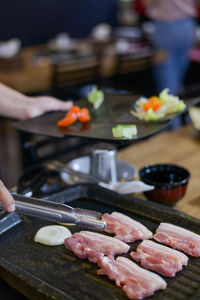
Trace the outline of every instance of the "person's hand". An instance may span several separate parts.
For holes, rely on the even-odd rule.
[[[21,120],[36,117],[45,113],[49,111],[66,111],[73,105],[73,101],[62,101],[52,97],[46,96],[33,97],[27,96],[16,91],[0,83],[0,115],[13,118],[19,119]]]
[[[25,97],[24,101],[21,103],[25,105],[24,106],[23,108],[19,113],[18,118],[20,119],[24,119],[36,117],[45,113],[45,112],[52,111],[66,111],[73,105],[73,101],[62,101],[52,97],[46,96],[40,96],[38,97]]]
[[[13,198],[11,194],[7,189],[1,180],[0,181],[0,200],[2,203],[4,208],[9,212],[13,212],[15,209],[15,203]]]

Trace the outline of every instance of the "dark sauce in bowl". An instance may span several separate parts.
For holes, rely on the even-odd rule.
[[[158,164],[142,168],[139,172],[141,180],[147,184],[154,185],[155,189],[151,191],[145,192],[146,197],[150,200],[166,204],[172,204],[179,200],[184,196],[187,186],[188,181],[190,177],[190,173],[184,168],[176,165],[168,164]]]
[[[157,164],[159,165],[147,166],[145,167],[140,170],[140,178],[145,182],[149,184],[153,184],[155,186],[161,186],[166,185],[164,186],[171,185],[176,185],[185,184],[188,180],[190,176],[190,173],[184,168],[175,165],[161,164]]]
[[[154,172],[149,174],[150,176],[149,180],[154,181],[152,182],[168,183],[172,183],[177,182],[183,179],[183,177],[178,174],[174,174],[173,172],[169,171],[165,171],[165,173],[162,172],[164,171],[156,171]],[[146,178],[148,181],[148,174],[146,174]]]

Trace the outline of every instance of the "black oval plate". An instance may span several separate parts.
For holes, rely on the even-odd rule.
[[[135,102],[138,98],[138,96],[127,94],[105,94],[105,98],[102,105],[98,110],[94,110],[92,106],[88,103],[87,99],[81,99],[75,103],[81,107],[87,107],[90,111],[91,117],[91,121],[87,123],[82,123],[78,122],[66,128],[57,128],[57,121],[64,117],[65,113],[61,112],[54,112],[48,113],[39,117],[13,123],[12,125],[16,128],[23,131],[46,136],[62,138],[67,135],[94,139],[111,142],[122,142],[137,141],[151,136],[166,128],[170,123],[170,119],[153,122],[142,121],[133,116],[130,112]],[[138,133],[133,139],[120,138],[114,138],[112,134],[112,127],[113,127],[119,124],[136,124]],[[200,100],[196,98],[189,100],[184,100],[188,109],[191,106],[199,102]]]

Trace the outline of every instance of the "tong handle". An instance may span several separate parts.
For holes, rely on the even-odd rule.
[[[68,222],[75,223],[76,223],[76,217],[73,211],[74,209],[71,207],[67,205],[62,204],[48,201],[35,198],[31,197],[27,197],[20,195],[16,194],[12,194],[15,201],[16,208],[16,212],[26,215],[34,217],[37,217],[51,221],[62,222],[63,222],[63,212],[65,212],[65,216],[67,213],[67,216]]]

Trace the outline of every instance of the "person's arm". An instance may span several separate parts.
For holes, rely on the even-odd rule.
[[[13,198],[11,194],[7,189],[1,180],[0,181],[0,200],[2,203],[4,208],[9,212],[13,212],[15,209],[15,203]]]
[[[57,111],[59,110],[66,111],[73,105],[73,101],[61,101],[55,98],[47,96],[43,96],[35,97],[26,96],[8,87],[1,83],[0,84],[0,115],[3,116],[19,119],[25,119],[35,117],[41,115],[46,112],[51,111]]]
[[[73,105],[72,101],[63,102],[55,98],[51,97],[44,96],[36,97],[32,97],[26,96],[8,87],[1,83],[0,84],[0,115],[3,116],[19,119],[25,119],[35,117],[41,115],[46,112],[59,110],[66,111]],[[4,185],[0,179],[0,200],[2,203],[4,208],[9,212],[15,211],[15,203],[13,198],[11,194]]]

